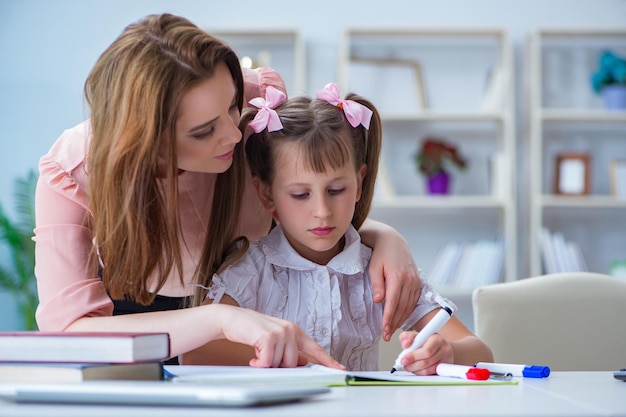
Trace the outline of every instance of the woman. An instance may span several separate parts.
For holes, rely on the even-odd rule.
[[[200,306],[213,273],[234,236],[243,235],[254,241],[269,230],[271,219],[262,209],[247,173],[238,123],[244,99],[244,81],[235,52],[185,19],[166,14],[149,16],[129,26],[98,59],[85,84],[85,95],[91,110],[91,119],[65,132],[40,160],[40,177],[36,197],[36,273],[40,302],[36,317],[41,330],[72,331],[161,331],[170,333],[172,355],[179,355],[215,339],[224,338],[255,346],[258,366],[295,366],[300,349],[328,364],[332,360],[295,325],[223,306]],[[406,245],[396,231],[371,221],[361,231],[364,241],[374,247],[373,273],[376,302],[386,296],[384,328],[387,340],[417,302],[420,281]],[[280,78],[269,69],[246,75],[246,93],[258,96],[261,88],[271,84],[282,86]]]

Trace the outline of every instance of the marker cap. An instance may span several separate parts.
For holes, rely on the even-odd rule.
[[[471,368],[466,372],[466,376],[468,380],[486,380],[490,378],[491,374],[489,370],[484,368]]]
[[[530,365],[523,368],[522,373],[523,377],[536,378],[542,378],[550,376],[550,368],[547,366],[534,365]]]

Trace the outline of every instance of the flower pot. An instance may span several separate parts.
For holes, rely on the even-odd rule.
[[[601,92],[604,100],[605,108],[613,110],[621,110],[626,109],[626,86],[622,85],[608,85],[603,88]]]
[[[444,194],[448,194],[449,187],[450,181],[450,176],[445,172],[440,172],[432,176],[427,178],[427,189],[429,194],[436,194],[440,195]]]

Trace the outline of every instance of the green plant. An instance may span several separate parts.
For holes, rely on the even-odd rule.
[[[0,203],[0,249],[0,288],[8,292],[13,296],[23,322],[24,330],[36,330],[35,311],[38,301],[34,272],[35,256],[35,245],[32,239],[35,222],[34,205],[34,198],[37,176],[32,169],[25,177],[19,177],[14,180],[14,192],[16,220],[12,222]]]
[[[448,143],[443,139],[428,137],[423,140],[419,151],[415,154],[414,159],[418,169],[421,173],[430,178],[441,172],[447,173],[448,167],[455,167],[459,169],[465,169],[467,165],[467,161],[459,153],[456,147]]]
[[[596,93],[600,93],[605,86],[612,85],[621,85],[626,86],[626,59],[621,58],[611,51],[604,51],[600,56],[598,62],[599,66],[597,71],[592,75],[591,79],[592,87]]]

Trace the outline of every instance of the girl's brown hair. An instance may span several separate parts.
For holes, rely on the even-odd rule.
[[[281,143],[290,142],[297,142],[303,147],[304,161],[308,168],[316,172],[324,172],[329,168],[339,168],[350,162],[354,164],[356,170],[363,164],[367,164],[367,173],[363,181],[361,198],[356,205],[352,221],[353,226],[358,229],[366,219],[369,213],[373,197],[382,139],[380,115],[372,103],[366,99],[352,93],[347,95],[346,99],[355,101],[369,108],[373,113],[369,129],[365,129],[361,124],[354,128],[348,123],[342,109],[323,100],[304,97],[295,97],[277,107],[276,111],[283,125],[281,130],[270,132],[265,129],[259,133],[252,133],[246,143],[246,154],[252,175],[257,177],[266,184],[271,184],[274,177],[275,161]],[[244,111],[239,128],[244,132],[248,124],[256,114],[256,109],[250,108]]]
[[[89,179],[91,220],[98,253],[103,263],[102,280],[111,297],[115,299],[128,298],[142,304],[150,304],[174,267],[183,283],[183,264],[181,255],[182,235],[179,216],[177,179],[178,173],[175,128],[181,97],[192,87],[213,76],[218,63],[226,63],[236,85],[239,110],[243,103],[243,78],[236,54],[221,41],[209,35],[186,19],[168,14],[148,16],[129,26],[101,55],[88,77],[84,87],[86,100],[91,110],[92,137],[87,163]],[[241,142],[236,149],[232,168],[217,178],[210,221],[201,260],[195,274],[195,282],[207,286],[216,267],[221,264],[225,250],[234,237],[244,188],[245,159]],[[148,280],[155,272],[158,278],[157,287],[149,291]],[[194,303],[199,304],[203,299],[203,290],[197,290]]]

